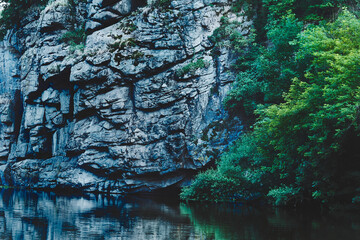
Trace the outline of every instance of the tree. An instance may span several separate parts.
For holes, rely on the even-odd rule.
[[[258,111],[260,117],[254,129],[258,139],[264,139],[261,144],[261,148],[265,155],[273,155],[273,162],[271,171],[279,173],[282,181],[302,188],[303,192],[310,192],[313,198],[327,201],[342,195],[344,177],[359,170],[360,163],[354,161],[349,151],[345,151],[349,138],[357,139],[359,132],[360,74],[360,21],[348,11],[344,10],[335,22],[328,23],[323,25],[311,27],[302,33],[298,42],[300,48],[296,55],[299,61],[310,61],[303,75],[303,79],[294,78],[289,91],[285,96],[285,102],[268,107]],[[351,153],[358,154],[358,150]]]

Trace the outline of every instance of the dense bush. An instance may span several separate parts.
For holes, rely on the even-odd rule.
[[[254,144],[253,137],[250,135],[243,135],[238,141],[233,144],[229,151],[223,154],[220,161],[217,169],[212,169],[199,174],[194,181],[193,184],[188,187],[184,188],[180,196],[182,199],[202,201],[247,201],[259,198],[261,194],[266,192],[264,188],[266,179],[263,179],[266,172],[260,169],[258,164],[262,162],[261,155],[258,153],[256,144]]]
[[[236,37],[234,23],[223,21],[223,25],[215,32],[212,38],[217,47],[230,47],[239,54],[240,61],[232,68],[237,76],[232,90],[225,100],[225,107],[234,115],[246,111],[249,116],[253,116],[253,124],[251,132],[242,137],[222,155],[216,170],[206,172],[181,194],[182,199],[203,200],[214,200],[208,189],[215,187],[210,182],[220,179],[227,179],[223,184],[226,194],[214,199],[233,201],[250,199],[261,196],[267,199],[274,205],[290,204],[295,205],[310,201],[329,203],[341,202],[346,203],[357,203],[360,189],[360,163],[358,159],[360,152],[356,146],[360,143],[359,118],[360,83],[359,79],[360,53],[360,20],[347,10],[343,10],[336,19],[329,18],[339,11],[339,6],[350,3],[338,1],[281,1],[269,0],[264,2],[262,11],[271,11],[271,15],[266,13],[265,40],[256,37],[257,29],[246,39],[242,36]],[[232,44],[231,38],[238,39],[240,44]],[[354,9],[356,1],[349,4]],[[198,197],[198,192],[207,197]],[[232,198],[228,196],[242,196],[239,198]],[[206,178],[206,185],[204,176],[212,176]]]
[[[233,89],[229,94],[225,100],[225,107],[231,112],[235,112],[239,110],[239,106],[242,106],[248,115],[251,115],[259,103],[276,103],[281,102],[283,93],[289,89],[290,85],[289,79],[299,75],[299,67],[294,54],[298,47],[293,41],[303,28],[303,24],[296,19],[294,15],[288,15],[279,20],[276,25],[269,25],[268,28],[267,38],[271,43],[268,47],[262,46],[254,42],[255,37],[250,37],[252,43],[243,44],[247,52],[244,53],[245,57],[241,57],[235,67],[239,71]]]
[[[354,160],[359,152],[355,149],[349,150],[347,145],[352,141],[358,141],[359,122],[360,83],[359,78],[360,54],[360,20],[347,11],[343,12],[335,22],[311,27],[301,33],[298,41],[299,49],[296,55],[298,60],[308,62],[307,67],[302,74],[303,79],[293,78],[292,83],[283,103],[273,105],[258,111],[260,117],[254,131],[259,135],[258,139],[266,139],[260,145],[266,155],[272,155],[273,160],[272,171],[277,171],[283,176],[283,180],[301,187],[303,192],[308,192],[315,199],[326,201],[351,193],[344,189],[345,178],[350,178],[356,171],[360,171],[360,162]],[[357,187],[354,183],[351,188],[354,192]]]

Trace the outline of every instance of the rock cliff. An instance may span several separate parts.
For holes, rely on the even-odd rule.
[[[232,58],[229,50],[223,49],[219,55],[212,54],[213,44],[207,39],[219,25],[221,17],[227,15],[241,21],[244,33],[248,31],[250,23],[243,18],[231,14],[231,0],[176,0],[170,1],[92,0],[75,2],[68,0],[54,0],[45,7],[33,7],[23,19],[21,26],[9,32],[0,46],[0,156],[1,164],[0,169],[2,184],[36,188],[72,188],[84,190],[116,193],[146,191],[184,184],[194,172],[206,166],[211,160],[211,151],[225,147],[230,132],[225,130],[221,141],[210,141],[215,122],[221,124],[225,115],[222,109],[222,102],[231,85],[233,78],[229,73]]]

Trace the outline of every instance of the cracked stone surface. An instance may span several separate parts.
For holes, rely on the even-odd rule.
[[[8,33],[4,41],[0,43],[0,133],[0,173],[2,184],[34,188],[73,188],[82,190],[118,193],[148,191],[187,184],[192,175],[212,161],[210,150],[222,149],[228,144],[229,132],[223,132],[223,140],[214,144],[209,140],[214,122],[221,122],[225,114],[222,108],[222,101],[231,87],[233,78],[229,72],[233,54],[224,48],[219,56],[212,55],[213,44],[207,39],[220,24],[221,17],[226,15],[238,18],[242,23],[244,34],[249,30],[251,23],[244,18],[232,16],[230,0],[173,0],[167,9],[157,8],[149,1],[148,5],[138,6],[130,0],[89,0],[73,6],[65,0],[56,0],[44,8],[34,8],[28,16],[24,17],[21,27]],[[65,32],[85,27],[87,37],[83,45],[74,46],[60,40]],[[179,70],[199,60],[205,61],[205,66],[179,76]]]

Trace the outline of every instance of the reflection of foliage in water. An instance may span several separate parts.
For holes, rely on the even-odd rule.
[[[148,240],[152,239],[161,240],[167,239],[182,240],[188,239],[215,240],[292,240],[338,240],[357,239],[360,234],[360,219],[359,214],[350,214],[323,215],[319,213],[278,209],[249,207],[231,204],[181,204],[176,200],[168,200],[169,195],[162,195],[155,199],[149,196],[131,197],[87,194],[79,196],[60,196],[53,193],[49,193],[30,191],[20,191],[9,189],[0,189],[0,239],[99,239]]]
[[[232,207],[227,204],[216,204],[189,205],[182,203],[180,206],[180,211],[182,215],[187,215],[194,226],[196,232],[199,232],[206,237],[206,239],[226,240],[231,239],[266,239],[261,236],[261,232],[257,230],[257,225],[253,223],[254,216],[261,214],[256,209],[248,207]]]
[[[325,214],[318,211],[306,210],[298,210],[262,208],[249,207],[232,204],[188,204],[182,203],[180,206],[180,211],[182,215],[189,217],[191,222],[194,226],[195,232],[199,233],[206,239],[225,240],[229,239],[244,240],[287,240],[291,239],[302,240],[327,240],[350,239],[357,239],[360,234],[360,219],[358,214],[346,213]]]

